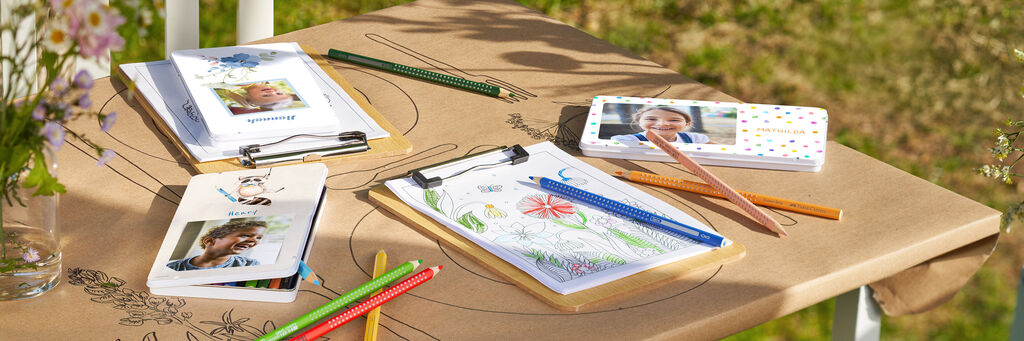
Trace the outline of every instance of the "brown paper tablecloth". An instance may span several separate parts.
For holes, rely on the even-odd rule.
[[[748,248],[746,258],[657,287],[639,291],[577,314],[558,311],[464,257],[415,232],[366,200],[367,189],[412,169],[493,146],[551,141],[604,171],[643,170],[693,179],[675,164],[581,157],[576,146],[593,95],[614,95],[733,101],[729,96],[513,2],[497,0],[473,1],[423,0],[274,37],[268,41],[297,41],[325,54],[329,47],[498,85],[522,95],[523,100],[507,101],[339,62],[332,65],[414,145],[407,155],[329,164],[327,207],[308,263],[324,278],[324,287],[304,287],[295,302],[287,304],[150,296],[145,279],[192,171],[121,85],[99,79],[91,96],[103,112],[117,111],[119,120],[108,135],[99,130],[96,122],[76,122],[68,127],[119,153],[109,167],[98,168],[82,141],[71,140],[58,152],[60,179],[68,186],[59,213],[63,235],[65,273],[60,286],[40,299],[0,303],[0,338],[157,340],[170,339],[224,340],[248,339],[283,324],[368,280],[376,250],[387,249],[392,264],[414,258],[446,267],[437,278],[388,303],[383,310],[381,340],[414,339],[707,339],[724,337],[870,283],[887,313],[898,314],[927,310],[949,298],[984,261],[998,233],[999,212],[830,141],[822,172],[812,173],[717,167],[708,168],[734,188],[845,209],[841,222],[773,209],[769,213],[785,226],[791,237],[778,239],[725,200],[630,183],[674,205]],[[362,318],[327,335],[333,339],[357,339],[363,336]]]

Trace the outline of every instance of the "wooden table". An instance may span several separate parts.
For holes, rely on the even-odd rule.
[[[327,207],[309,263],[325,280],[323,288],[305,288],[294,303],[286,304],[149,296],[144,281],[192,170],[117,81],[99,80],[91,94],[103,112],[117,111],[119,121],[107,135],[93,122],[77,122],[69,127],[120,153],[108,167],[98,168],[82,142],[72,140],[59,151],[60,178],[68,187],[60,206],[65,272],[58,288],[38,299],[2,303],[0,338],[157,340],[194,338],[200,340],[246,339],[283,324],[368,279],[376,250],[384,248],[394,262],[415,258],[446,267],[440,277],[385,305],[380,339],[670,339],[707,339],[724,337],[871,283],[906,275],[905,270],[969,245],[991,245],[998,232],[998,212],[831,141],[827,145],[827,160],[821,172],[813,173],[710,167],[713,173],[736,188],[845,209],[841,222],[773,209],[770,214],[785,225],[791,237],[780,239],[767,232],[726,200],[642,186],[638,187],[698,217],[717,230],[747,247],[746,258],[574,314],[556,310],[473,262],[414,231],[367,201],[367,190],[410,169],[456,157],[488,146],[552,141],[592,165],[605,170],[646,169],[671,176],[687,176],[676,164],[581,157],[575,145],[593,95],[621,95],[729,101],[733,98],[513,2],[424,0],[273,37],[267,41],[297,41],[324,53],[333,48],[500,85],[522,93],[525,100],[506,101],[339,62],[332,65],[413,143],[409,155],[329,163]],[[361,320],[329,334],[332,339],[359,339],[363,331]],[[962,285],[974,270],[927,280]],[[917,293],[922,302],[943,294],[937,288]]]

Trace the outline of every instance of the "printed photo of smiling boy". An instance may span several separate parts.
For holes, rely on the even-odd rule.
[[[290,84],[285,80],[275,80],[231,85],[223,84],[211,87],[226,108],[234,115],[291,109],[306,107],[306,105],[300,98]]]
[[[290,217],[264,217],[262,218],[248,218],[191,222],[187,224],[175,250],[166,266],[176,271],[215,269],[273,264],[281,248],[284,235],[290,222]]]
[[[612,140],[628,146],[635,146],[648,141],[645,135],[650,130],[672,143],[689,144],[735,144],[736,109],[728,107],[676,106],[650,106],[622,103],[610,103],[605,105],[598,138]]]

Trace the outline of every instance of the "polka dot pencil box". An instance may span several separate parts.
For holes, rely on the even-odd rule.
[[[819,171],[825,160],[825,146],[828,118],[826,110],[822,108],[727,102],[612,96],[595,96],[590,108],[580,142],[583,154],[588,156],[670,162],[674,161],[644,136],[649,130],[671,142],[673,146],[701,164],[814,172]]]

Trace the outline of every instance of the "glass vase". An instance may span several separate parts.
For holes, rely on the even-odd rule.
[[[58,196],[32,196],[33,188],[19,188],[16,201],[13,195],[10,202],[0,197],[0,214],[2,221],[0,228],[0,300],[14,300],[35,297],[47,292],[58,284],[61,270],[61,255],[57,219]],[[46,149],[48,169],[56,177],[57,163],[53,153]],[[29,172],[25,171],[20,174],[19,184]]]

